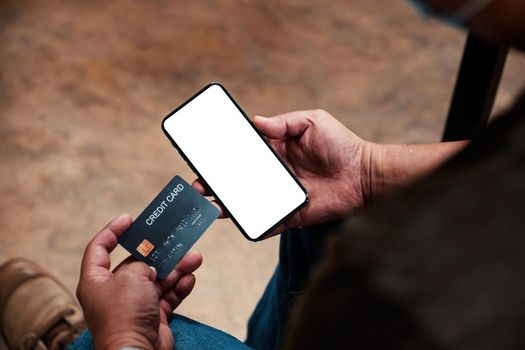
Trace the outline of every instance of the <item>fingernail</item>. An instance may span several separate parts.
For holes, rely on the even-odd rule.
[[[267,118],[260,115],[255,115],[254,118],[256,118],[267,119]]]
[[[126,218],[131,221],[133,220],[132,216],[128,213],[124,213],[120,214],[117,218],[119,220],[125,218]]]

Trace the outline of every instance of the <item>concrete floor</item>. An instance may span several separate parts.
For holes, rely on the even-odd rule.
[[[324,108],[366,139],[385,142],[430,142],[439,140],[464,40],[464,33],[418,18],[403,1],[382,0],[310,1],[123,1],[3,0],[0,7],[0,262],[12,256],[24,256],[34,259],[60,277],[69,289],[74,290],[85,243],[108,221],[124,211],[136,216],[173,175],[179,174],[189,181],[195,178],[162,134],[160,127],[161,118],[209,81],[221,81],[249,114],[268,115],[299,109]],[[206,261],[197,274],[197,287],[178,312],[243,338],[248,317],[276,264],[278,242],[276,238],[255,244],[245,240],[228,220],[215,223],[195,248],[203,253]],[[498,109],[506,107],[521,86],[525,72],[525,58],[512,52],[498,97]],[[113,254],[116,262],[126,253],[120,249]]]

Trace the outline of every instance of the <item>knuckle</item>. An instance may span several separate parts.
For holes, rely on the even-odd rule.
[[[322,109],[315,109],[313,112],[313,116],[316,117],[324,117],[328,115],[328,112],[326,110]]]
[[[137,273],[137,269],[133,262],[132,264],[127,265],[120,269],[119,273],[121,278],[130,278]]]
[[[171,290],[166,293],[165,292],[164,298],[170,303],[172,307],[176,305],[177,303],[177,298],[178,300],[176,293],[172,290]]]
[[[286,112],[277,116],[277,120],[281,119],[282,120],[287,121],[289,119],[293,118],[296,114],[296,112]]]
[[[90,251],[93,243],[93,239],[92,241],[91,239],[85,247],[84,252],[84,256],[86,256]]]
[[[132,271],[127,271],[131,274],[149,274],[150,270],[149,266],[145,263],[140,261],[134,261],[136,262],[132,262],[129,266],[129,270],[131,270]]]

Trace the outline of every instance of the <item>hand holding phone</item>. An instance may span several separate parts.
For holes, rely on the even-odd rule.
[[[280,233],[289,228],[315,225],[341,219],[363,205],[362,179],[366,170],[361,166],[363,149],[366,142],[349,130],[330,114],[322,110],[308,110],[291,112],[268,118],[257,116],[252,119],[253,124],[265,136],[266,140],[288,167],[293,170],[295,176],[305,187],[309,194],[309,203],[275,229],[272,233]],[[211,195],[202,184],[199,179],[191,185],[200,193],[207,196]]]

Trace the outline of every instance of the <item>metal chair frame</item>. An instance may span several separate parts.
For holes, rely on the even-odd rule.
[[[485,126],[492,110],[508,53],[508,47],[497,46],[470,32],[467,38],[456,82],[442,139],[444,141],[453,141],[471,139],[479,130]]]

